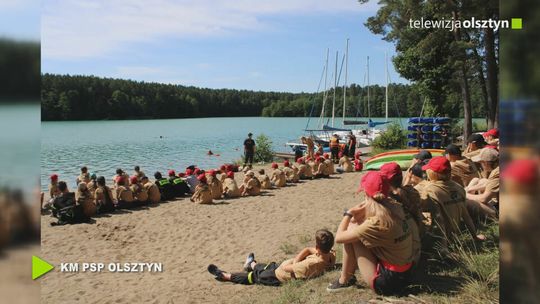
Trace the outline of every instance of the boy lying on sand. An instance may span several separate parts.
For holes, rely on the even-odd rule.
[[[335,262],[335,253],[332,249],[334,242],[334,237],[332,233],[327,230],[317,230],[315,237],[317,246],[304,248],[294,259],[289,259],[283,262],[279,266],[274,262],[267,264],[257,263],[253,253],[249,254],[244,265],[245,272],[235,273],[229,273],[221,270],[215,265],[211,263],[208,267],[208,271],[219,281],[229,281],[238,284],[252,285],[253,284],[260,284],[270,286],[278,286],[292,279],[310,279],[321,275],[326,270],[333,267]]]

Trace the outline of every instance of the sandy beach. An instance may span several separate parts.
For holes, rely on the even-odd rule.
[[[335,233],[344,209],[361,201],[355,193],[362,173],[335,174],[331,179],[306,181],[279,189],[266,191],[262,196],[225,200],[215,205],[198,205],[185,198],[138,210],[120,212],[95,218],[96,223],[50,227],[50,216],[42,216],[42,257],[57,266],[62,262],[148,262],[163,263],[163,273],[61,273],[58,267],[41,279],[42,303],[223,303],[270,302],[280,291],[276,288],[260,286],[244,286],[217,282],[206,270],[208,263],[214,263],[226,270],[239,271],[247,254],[254,251],[259,262],[281,261],[286,258],[293,257],[303,246],[313,246],[313,235],[317,229],[326,228]],[[237,173],[236,178],[240,185],[243,174]],[[338,298],[329,295],[324,301]]]

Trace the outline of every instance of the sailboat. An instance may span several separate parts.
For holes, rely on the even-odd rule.
[[[346,120],[346,91],[348,71],[348,59],[349,39],[347,39],[345,59],[345,80],[343,88],[343,120],[342,122],[344,126],[349,126],[354,125],[359,126],[363,126],[367,125],[367,128],[363,127],[357,128],[338,128],[334,127],[334,111],[332,114],[332,126],[324,125],[323,130],[327,131],[326,136],[320,139],[328,140],[334,134],[341,138],[346,138],[351,132],[357,139],[357,147],[363,147],[370,146],[375,138],[379,136],[384,131],[376,128],[377,126],[387,124],[389,123],[388,116],[388,93],[389,81],[387,59],[387,55],[385,56],[386,66],[386,81],[385,100],[386,104],[385,115],[385,121],[381,122],[374,122],[370,116],[370,94],[369,71],[369,55],[367,58],[367,94],[368,116],[368,121],[358,120]],[[328,135],[329,131],[333,134]],[[336,63],[336,72],[337,70],[337,61]]]
[[[319,89],[324,75],[324,86],[322,107],[318,122],[318,129],[308,129],[310,118],[308,118],[308,122],[304,131],[317,143],[321,143],[324,147],[328,147],[328,143],[333,135],[337,135],[340,139],[346,139],[351,132],[357,139],[357,148],[371,146],[373,140],[384,131],[375,127],[389,123],[388,118],[388,89],[389,81],[387,59],[386,62],[386,101],[385,122],[373,122],[370,116],[370,97],[369,74],[369,55],[367,58],[366,70],[367,76],[367,92],[368,120],[346,120],[346,113],[347,98],[348,64],[349,39],[346,40],[346,49],[339,74],[337,68],[339,55],[336,51],[334,72],[333,73],[334,80],[332,106],[332,117],[325,122],[327,103],[329,95],[328,80],[328,71],[329,51],[327,48],[325,65],[319,84]],[[343,126],[354,125],[364,127],[354,128],[339,128],[335,127],[335,114],[336,92],[344,63],[345,68],[343,90],[343,113],[342,122]],[[298,147],[305,149],[306,147],[303,143],[299,143],[295,141],[285,143],[294,150]]]

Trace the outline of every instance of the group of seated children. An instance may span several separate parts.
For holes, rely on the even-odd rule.
[[[475,241],[485,241],[485,236],[478,233],[471,213],[475,216],[493,217],[498,195],[498,151],[493,147],[484,147],[470,159],[462,155],[460,148],[454,145],[448,145],[444,156],[434,157],[428,151],[422,150],[416,155],[410,168],[403,172],[399,165],[394,162],[384,164],[379,171],[370,171],[362,176],[359,190],[365,193],[363,201],[345,212],[334,237],[330,231],[320,230],[316,233],[316,246],[303,249],[296,257],[278,264],[274,263],[266,264],[257,263],[253,253],[249,254],[242,272],[227,272],[210,263],[207,270],[219,281],[228,281],[240,284],[258,284],[278,286],[291,279],[309,279],[319,276],[326,270],[334,268],[335,256],[332,248],[334,242],[343,246],[342,265],[339,277],[328,285],[327,291],[332,292],[342,290],[357,285],[355,273],[358,269],[362,281],[379,295],[400,294],[409,285],[412,272],[419,263],[422,250],[422,241],[429,237],[438,243],[439,253],[443,259],[451,256],[451,244],[464,225]],[[316,160],[315,165],[322,163]]]

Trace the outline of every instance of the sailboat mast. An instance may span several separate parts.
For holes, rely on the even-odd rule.
[[[325,65],[324,88],[323,101],[321,110],[321,114],[319,123],[319,127],[322,128],[322,126],[324,123],[325,111],[327,95],[327,86],[328,70],[329,50],[329,48],[327,48]]]
[[[348,69],[348,56],[349,42],[349,38],[347,38],[346,43],[345,65],[345,80],[343,88],[343,106],[342,110],[343,116],[343,126],[344,124],[344,123],[346,115],[346,89],[347,85]]]
[[[388,89],[389,83],[388,64],[388,55],[386,51],[385,55],[385,59],[386,75],[386,80],[385,99],[385,121],[388,121]]]
[[[367,56],[367,94],[368,112],[368,116],[369,120],[371,118],[370,113],[370,87],[369,70],[369,56]]]
[[[334,76],[335,76],[333,97],[332,112],[332,127],[334,127],[335,111],[336,92],[337,86],[337,73],[338,55],[338,51],[336,51],[335,68]]]

